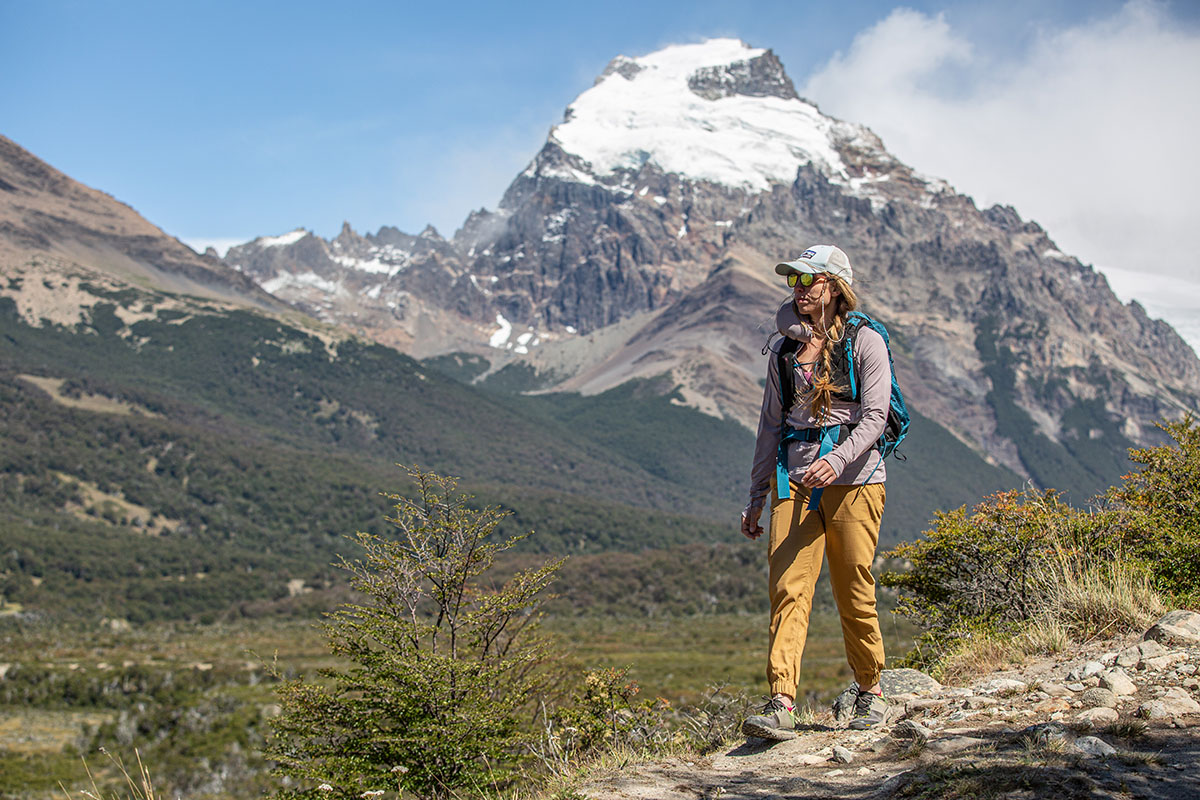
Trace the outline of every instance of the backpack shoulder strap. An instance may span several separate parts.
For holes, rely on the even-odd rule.
[[[776,355],[781,399],[782,415],[785,420],[788,413],[794,403],[795,393],[794,373],[792,365],[792,356],[799,349],[800,341],[787,337],[783,337]]]

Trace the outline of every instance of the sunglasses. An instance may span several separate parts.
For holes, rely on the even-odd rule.
[[[817,279],[817,275],[812,273],[797,273],[793,272],[786,275],[786,279],[787,285],[794,288],[798,284],[806,288],[813,286]]]

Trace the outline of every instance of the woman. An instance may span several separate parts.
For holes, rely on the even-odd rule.
[[[874,581],[870,573],[884,505],[886,470],[876,444],[886,425],[892,374],[884,338],[868,327],[847,326],[847,315],[857,307],[851,264],[843,251],[830,244],[808,248],[797,260],[776,265],[775,269],[793,289],[793,297],[780,308],[776,318],[781,334],[797,341],[793,358],[795,397],[781,398],[778,356],[786,338],[773,343],[758,429],[748,505],[742,514],[741,531],[752,540],[764,533],[759,521],[768,494],[772,497],[769,528],[770,638],[767,675],[773,697],[761,713],[743,721],[744,734],[778,740],[795,737],[794,703],[814,590],[824,555],[828,555],[831,584],[841,619],[846,654],[859,688],[851,728],[868,729],[886,723],[888,705],[883,701],[880,678],[885,659],[876,610]],[[853,335],[852,348],[858,399],[848,389],[843,354],[847,335]]]

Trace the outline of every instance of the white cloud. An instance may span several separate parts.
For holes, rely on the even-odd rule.
[[[1068,28],[1042,31],[995,56],[995,42],[971,41],[939,17],[901,8],[856,38],[847,53],[838,53],[810,79],[801,93],[819,103],[825,112],[872,127],[895,155],[922,172],[944,178],[985,207],[994,203],[1010,204],[1045,227],[1063,250],[1099,267],[1132,267],[1195,280],[1200,274],[1200,227],[1195,221],[1200,210],[1200,150],[1195,141],[1200,125],[1200,33],[1171,21],[1166,6],[1141,0],[1127,3],[1116,13]]]

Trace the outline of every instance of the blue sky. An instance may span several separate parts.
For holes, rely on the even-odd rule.
[[[303,226],[332,237],[345,219],[362,232],[390,224],[415,233],[430,221],[449,236],[471,208],[495,205],[510,180],[528,163],[566,107],[617,54],[642,55],[667,44],[731,35],[777,52],[800,91],[830,114],[871,126],[897,155],[923,172],[945,178],[983,204],[1009,203],[1047,227],[1063,249],[1101,267],[1143,269],[1128,260],[1130,248],[1161,250],[1150,270],[1192,281],[1200,270],[1195,187],[1200,179],[1195,133],[1200,125],[1200,5],[1194,2],[1022,0],[1003,2],[621,2],[430,3],[394,2],[109,2],[0,0],[0,132],[83,183],[107,191],[185,242],[242,241]]]

